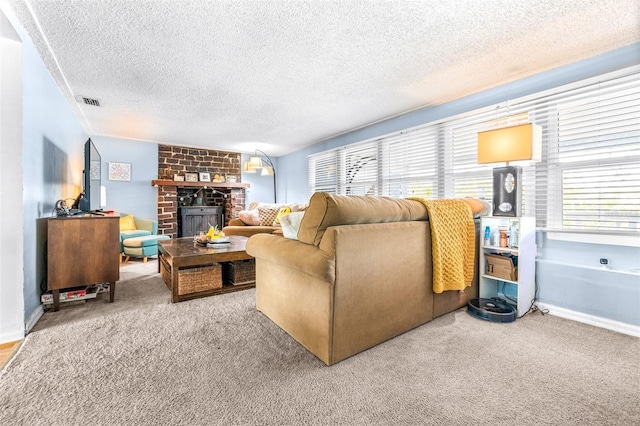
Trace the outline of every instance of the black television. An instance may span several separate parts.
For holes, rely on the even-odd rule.
[[[81,211],[90,212],[100,210],[101,194],[101,156],[90,138],[84,144],[84,160],[83,183],[84,188],[80,198],[78,207]]]

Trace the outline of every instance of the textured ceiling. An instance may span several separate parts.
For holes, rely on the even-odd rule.
[[[636,0],[543,0],[307,1],[33,0],[7,0],[89,134],[245,152],[259,148],[276,157],[330,137],[416,108],[439,104],[639,41],[640,2]],[[100,108],[77,102],[82,97],[98,98]]]

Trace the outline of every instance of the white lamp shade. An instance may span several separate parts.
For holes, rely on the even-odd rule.
[[[261,158],[259,157],[252,156],[248,162],[245,164],[248,164],[248,169],[253,169],[253,170],[264,167]]]
[[[246,173],[256,173],[257,169],[255,168],[250,168],[250,166],[249,162],[244,162],[243,167],[243,171]]]
[[[262,168],[261,175],[264,176],[272,176],[274,175],[274,171],[272,167],[270,166],[263,166]]]
[[[528,160],[540,161],[541,157],[541,150],[542,128],[538,125],[530,123],[526,124],[507,127],[478,133],[478,141],[477,162],[481,164]]]

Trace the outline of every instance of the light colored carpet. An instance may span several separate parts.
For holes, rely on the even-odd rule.
[[[169,292],[156,273],[156,261],[147,264],[133,263],[123,266],[114,304],[108,304],[106,294],[86,304],[64,307],[58,312],[47,312],[28,336],[17,355],[0,374],[0,424],[5,425],[233,425],[237,424],[288,425],[631,425],[640,423],[640,339],[539,313],[508,324],[488,323],[471,317],[461,309],[330,367],[326,366],[255,309],[255,289],[170,305]]]

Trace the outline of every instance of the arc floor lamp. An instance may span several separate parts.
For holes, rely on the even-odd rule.
[[[254,156],[250,157],[249,161],[245,162],[243,166],[243,171],[246,173],[257,173],[257,169],[261,169],[261,176],[273,176],[274,194],[274,203],[277,203],[276,170],[273,162],[267,154],[260,150],[256,149]]]

